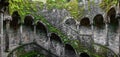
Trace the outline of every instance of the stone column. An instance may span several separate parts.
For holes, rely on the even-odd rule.
[[[3,12],[4,11],[0,10],[0,42],[1,40],[0,47],[1,50],[0,51],[1,52],[0,57],[4,57],[3,53],[4,55],[4,49],[3,36]]]
[[[108,33],[108,24],[107,22],[105,28],[106,26],[106,46],[109,46],[109,42]]]
[[[20,36],[19,45],[23,44],[22,43],[22,37],[23,39],[22,31],[23,27],[22,29],[22,22],[20,25]]]

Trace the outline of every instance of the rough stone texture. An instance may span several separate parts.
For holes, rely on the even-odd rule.
[[[85,7],[85,12],[82,14],[84,14],[83,18],[86,17],[88,17],[90,21],[90,25],[89,27],[87,26],[82,26],[79,21],[73,21],[75,19],[71,18],[71,17],[68,11],[64,9],[60,10],[56,9],[50,10],[45,10],[47,9],[42,10],[39,12],[38,13],[38,14],[42,14],[46,19],[47,20],[54,26],[56,27],[68,36],[68,38],[72,40],[76,39],[83,43],[83,45],[87,46],[89,48],[91,47],[91,43],[92,41],[94,42],[105,46],[108,47],[117,54],[120,53],[119,50],[119,29],[118,31],[119,25],[118,28],[113,29],[110,25],[111,24],[105,23],[105,25],[102,29],[97,27],[93,25],[93,21],[94,17],[98,14],[102,14],[104,18],[104,21],[106,21],[105,14],[98,6],[98,4],[95,5],[92,5],[90,6],[91,10],[88,10],[87,5]],[[22,26],[18,28],[16,32],[14,29],[9,28],[9,32],[7,33],[9,37],[8,37],[10,41],[9,42],[9,51],[8,53],[19,45],[20,41],[22,44],[29,43],[35,41],[41,46],[47,50],[50,50],[52,53],[57,55],[61,57],[61,55],[62,55],[66,54],[64,52],[65,52],[63,44],[61,44],[57,41],[50,41],[50,38],[46,34],[42,33],[41,34],[41,30],[38,34],[34,26],[32,28],[30,27],[26,27],[28,26],[20,25]],[[2,30],[4,31],[3,38],[0,38],[1,41],[3,40],[3,42],[1,42],[1,45],[0,45],[1,49],[0,50],[5,49],[5,48],[3,48],[5,47],[5,43],[4,43],[6,36],[5,38],[6,29],[5,29],[3,30],[2,26],[2,20],[0,20],[1,22],[1,33],[2,31]],[[3,19],[3,14],[0,14],[1,15],[1,19]],[[97,45],[96,52],[98,48],[99,51],[99,49]],[[70,20],[68,19],[73,19],[72,21]],[[69,54],[68,52],[70,51],[69,49],[67,53]],[[71,53],[73,54],[74,53],[75,55],[75,52]],[[63,49],[62,51],[59,49]],[[105,45],[110,44],[107,46]],[[3,47],[1,47],[3,46],[1,46],[2,45],[4,46]],[[30,50],[29,47],[28,50]],[[63,51],[64,54],[62,54]],[[67,55],[68,57],[70,56],[68,55]],[[107,21],[109,22],[108,19]],[[22,35],[21,33],[22,30]],[[74,57],[73,55],[72,57]],[[32,29],[34,30],[31,30]]]
[[[99,4],[94,4],[96,5],[91,5],[91,9],[90,12],[87,8],[83,14],[85,15],[82,17],[88,17],[90,21],[91,26],[89,27],[91,28],[83,27],[80,25],[80,27],[78,27],[77,22],[80,23],[77,21],[75,25],[71,25],[64,23],[66,22],[71,24],[73,21],[65,21],[68,19],[72,19],[68,17],[70,17],[70,16],[69,12],[64,9],[62,10],[54,9],[50,11],[48,11],[42,12],[42,13],[46,19],[47,20],[53,25],[63,32],[67,35],[69,36],[69,38],[73,39],[82,38],[77,35],[86,34],[90,34],[91,36],[91,33],[93,37],[91,38],[93,38],[95,43],[98,43],[105,46],[107,45],[107,42],[109,42],[109,46],[108,47],[114,51],[114,52],[118,54],[119,52],[119,47],[118,49],[119,45],[119,33],[110,32],[110,30],[109,32],[110,28],[106,26],[110,26],[106,23],[105,22],[109,20],[106,19],[106,15],[105,14],[107,13],[103,12],[103,10],[97,5]],[[103,15],[105,26],[104,24],[102,29],[98,27],[97,29],[97,27],[93,25],[93,20],[96,15],[99,15],[97,14],[101,14]],[[109,39],[109,40],[107,39],[108,37]],[[108,34],[111,33],[113,34]],[[116,7],[115,8],[116,10]]]

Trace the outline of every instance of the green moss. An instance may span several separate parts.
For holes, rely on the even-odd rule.
[[[112,6],[117,6],[117,5],[119,1],[117,0],[102,0],[102,1],[99,6],[106,12],[108,12],[108,11],[111,7]]]
[[[19,56],[20,57],[36,57],[34,56],[39,57],[45,57],[45,55],[35,51],[31,51],[27,53],[25,53]]]
[[[62,9],[64,8],[70,12],[71,16],[78,20],[79,19],[83,16],[84,11],[84,7],[83,6],[80,8],[79,9],[78,2],[77,0],[70,1],[72,2],[67,2],[64,0],[57,0],[53,1],[51,0],[47,0],[47,4],[43,4],[42,2],[31,2],[27,0],[16,0],[12,1],[14,0],[9,0],[10,5],[9,6],[9,11],[11,15],[14,11],[18,11],[21,17],[22,17],[21,22],[23,22],[25,15],[30,14],[35,17],[35,23],[39,20],[41,20],[44,24],[45,22],[46,27],[47,27],[49,32],[53,32],[58,34],[61,38],[64,43],[70,43],[75,49],[78,53],[82,52],[86,52],[92,56],[90,57],[101,57],[101,55],[94,53],[92,53],[92,51],[85,47],[81,45],[81,43],[77,40],[72,40],[68,39],[68,36],[63,33],[58,29],[52,25],[41,15],[35,14],[35,12],[36,14],[38,10],[43,9],[44,5],[46,5],[48,10],[50,10],[54,8],[58,9]],[[26,57],[38,54],[39,53],[34,52],[30,52],[22,55],[20,54],[21,57]],[[89,11],[90,9],[91,2],[88,3]],[[105,51],[101,51],[103,52],[102,54],[106,53],[106,48],[105,50],[103,49]],[[108,4],[106,4],[102,3],[101,6],[104,6]],[[113,5],[115,3],[114,1],[111,5],[110,3],[110,6]],[[39,7],[36,6],[36,4],[40,5]],[[94,3],[93,1],[92,4]],[[105,8],[106,8],[106,7],[102,7]],[[109,6],[106,6],[108,7],[109,7]],[[38,9],[36,8],[40,8]]]

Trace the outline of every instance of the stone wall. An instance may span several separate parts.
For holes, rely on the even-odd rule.
[[[95,6],[91,5],[91,9],[90,12],[87,8],[84,14],[83,12],[84,15],[83,18],[80,19],[80,21],[74,20],[70,15],[68,11],[64,9],[60,10],[56,9],[44,11],[41,11],[41,12],[44,16],[46,19],[47,20],[54,26],[56,27],[67,35],[68,35],[70,39],[77,39],[81,38],[80,35],[91,35],[93,40],[94,40],[95,43],[98,43],[105,46],[110,48],[111,49],[116,53],[119,54],[119,30],[118,32],[119,26],[119,21],[116,17],[117,13],[117,11],[116,7],[112,7],[107,13],[103,12],[103,10],[99,8],[100,7],[96,4]],[[87,20],[84,20],[85,19]]]

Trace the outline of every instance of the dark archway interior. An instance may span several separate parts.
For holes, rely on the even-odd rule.
[[[10,27],[16,29],[20,27],[20,23],[19,25],[20,18],[21,20],[19,13],[18,15],[18,11],[14,11],[12,15],[12,21],[10,23]]]
[[[108,12],[109,13],[107,13],[109,18],[110,18],[109,28],[112,30],[110,31],[117,32],[118,27],[119,23],[117,18],[116,17],[116,12],[115,8],[111,8]]]
[[[80,25],[83,26],[90,26],[90,22],[89,18],[86,17],[84,18],[80,21]]]
[[[111,8],[108,12],[108,14],[107,12],[109,19],[110,17],[110,24],[114,25],[118,25],[118,21],[116,17],[116,12],[115,8]]]
[[[45,33],[47,34],[47,30],[44,24],[39,21],[40,22],[37,22],[36,28],[36,32],[40,32]]]
[[[105,25],[103,16],[100,14],[99,14],[95,16],[93,20],[94,25],[99,27]]]
[[[76,54],[74,48],[70,45],[69,44],[65,44],[65,57],[76,57]]]
[[[50,37],[51,42],[52,41],[56,41],[60,43],[62,43],[62,42],[61,38],[57,35],[58,34],[52,33]]]
[[[6,29],[6,22],[8,21],[4,20],[3,23],[3,28]]]
[[[86,53],[84,52],[80,54],[80,57],[91,57]]]
[[[68,19],[64,22],[68,25],[75,25],[76,23],[74,19]]]
[[[26,16],[24,20],[24,25],[28,26],[32,26],[34,21],[32,17],[33,16]]]
[[[34,21],[32,17],[33,16],[26,16],[24,20],[24,25],[27,27],[31,28],[33,31],[34,28],[34,24],[33,26]]]

